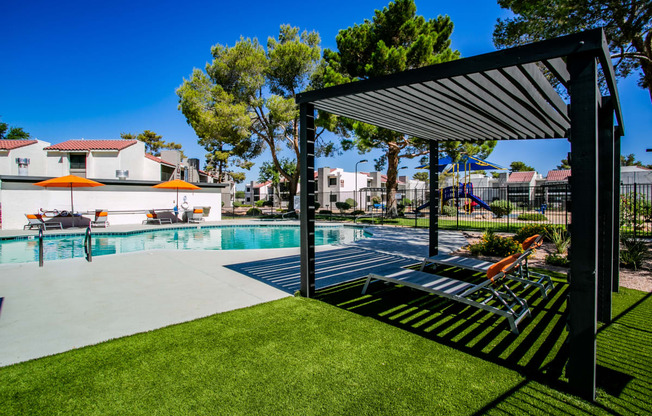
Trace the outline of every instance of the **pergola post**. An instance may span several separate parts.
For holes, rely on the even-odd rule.
[[[611,97],[603,97],[599,113],[599,132],[598,155],[600,189],[598,199],[599,238],[598,259],[598,321],[605,323],[611,322],[612,312],[613,262],[617,261],[612,257],[614,240],[613,236],[614,228],[613,224],[614,218],[613,214],[614,208],[613,200],[614,192],[614,169],[619,166],[614,166],[614,138],[613,105]]]
[[[313,297],[315,292],[315,195],[314,190],[315,128],[314,105],[310,103],[300,103],[300,213],[301,261],[300,294],[305,297]]]
[[[597,281],[596,277],[598,244],[598,181],[598,125],[597,108],[598,100],[597,77],[597,63],[594,55],[578,53],[568,57],[567,64],[570,77],[569,89],[571,101],[570,108],[570,129],[572,174],[571,179],[572,213],[570,277],[570,291],[568,304],[569,324],[569,354],[567,373],[571,388],[580,396],[589,400],[595,400],[596,368],[597,296]]]
[[[439,184],[438,167],[439,163],[438,152],[438,142],[431,140],[429,143],[430,158],[429,156],[429,174],[430,178],[429,185],[429,202],[430,206],[429,233],[429,251],[428,256],[431,257],[438,254],[438,227],[439,205],[440,201],[439,196]]]
[[[620,163],[621,135],[620,128],[615,132],[613,141],[614,145],[613,161],[614,171],[613,194],[613,231],[612,235],[613,241],[612,247],[613,251],[612,259],[613,257],[612,292],[619,292],[619,272],[620,264],[619,260],[620,256],[620,193],[621,189],[620,185],[621,179]]]

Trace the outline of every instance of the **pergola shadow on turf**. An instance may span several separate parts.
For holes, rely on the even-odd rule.
[[[572,389],[584,398],[595,400],[597,319],[608,323],[611,318],[611,292],[618,289],[618,212],[620,140],[624,130],[617,89],[606,38],[601,28],[589,31],[477,56],[362,81],[299,94],[296,100],[300,107],[301,233],[301,294],[313,298],[315,290],[315,254],[314,247],[315,205],[314,157],[315,153],[315,109],[364,122],[430,141],[430,212],[438,212],[438,142],[451,140],[468,141],[567,138],[571,145],[570,161],[572,165],[571,190],[572,207],[572,234],[568,315],[569,340],[567,374]],[[437,255],[438,225],[436,214],[430,218],[430,255]],[[544,68],[568,91],[570,105],[566,103],[545,76]],[[600,65],[609,93],[602,96],[597,82]]]

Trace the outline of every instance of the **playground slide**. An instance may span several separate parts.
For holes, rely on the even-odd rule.
[[[471,193],[467,193],[467,195],[466,196],[483,208],[487,210],[491,210],[490,206],[484,201],[478,197]]]
[[[459,198],[468,198],[477,203],[481,207],[487,210],[491,211],[490,206],[484,201],[467,190],[465,194],[461,188],[459,194]],[[451,186],[444,189],[443,194],[443,202],[447,201],[454,198],[453,190]],[[415,209],[417,212],[429,206],[429,202],[427,202]]]

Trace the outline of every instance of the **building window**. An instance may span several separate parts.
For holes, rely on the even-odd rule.
[[[70,154],[69,157],[70,165],[70,169],[75,170],[75,169],[80,170],[78,169],[85,170],[86,168],[86,155],[84,154]]]
[[[331,194],[330,197],[330,202],[337,202],[337,195],[335,194]]]
[[[336,186],[337,184],[337,178],[335,177],[329,177],[329,186]]]

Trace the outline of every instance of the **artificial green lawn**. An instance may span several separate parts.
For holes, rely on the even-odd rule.
[[[595,414],[652,412],[652,363],[650,321],[652,317],[652,300],[650,294],[624,289],[613,297],[615,322],[601,329],[598,340],[600,373],[605,375],[596,405],[557,390],[567,388],[563,377],[564,301],[568,286],[560,280],[549,301],[543,301],[534,290],[521,291],[532,305],[534,316],[518,337],[510,333],[504,320],[409,289],[373,282],[368,295],[360,295],[361,280],[320,291],[317,300],[294,297],[210,317],[0,369],[0,414],[12,415],[57,414],[175,414],[302,414],[376,415],[381,414]]]

